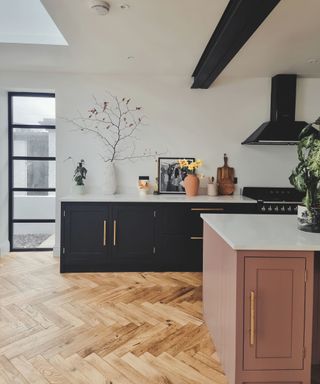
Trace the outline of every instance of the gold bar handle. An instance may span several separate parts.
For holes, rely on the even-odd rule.
[[[113,225],[113,246],[116,246],[117,236],[117,222],[118,221],[114,220]]]
[[[103,229],[103,246],[106,246],[107,242],[107,222],[105,219],[103,223],[104,224]]]
[[[203,240],[203,237],[193,236],[191,236],[190,239],[193,240]]]
[[[250,291],[250,342],[249,340],[250,346],[254,346],[255,340],[255,299],[255,293],[254,291]]]
[[[211,211],[220,212],[224,211],[224,208],[191,208],[191,211]]]

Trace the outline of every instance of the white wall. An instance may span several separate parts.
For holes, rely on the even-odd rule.
[[[166,156],[194,156],[203,159],[205,164],[201,171],[207,175],[215,175],[217,167],[222,165],[224,151],[229,155],[231,166],[235,167],[240,186],[246,185],[267,186],[289,186],[288,177],[296,161],[296,148],[288,146],[241,146],[241,141],[245,138],[264,121],[269,120],[270,106],[270,78],[241,79],[231,78],[219,80],[208,90],[190,90],[191,79],[179,77],[107,76],[29,73],[0,73],[0,107],[2,112],[0,116],[0,183],[0,244],[7,239],[7,145],[6,136],[7,124],[5,91],[10,90],[52,90],[56,91],[57,123],[57,198],[70,193],[72,184],[73,163],[63,161],[70,155],[76,160],[85,158],[88,170],[87,185],[89,192],[98,193],[103,177],[103,163],[99,155],[101,148],[93,138],[75,131],[62,117],[74,118],[79,110],[85,113],[91,105],[93,93],[98,98],[103,97],[105,89],[118,96],[131,97],[137,105],[142,106],[148,118],[148,126],[141,128],[139,148],[149,147],[161,152],[166,152]],[[319,116],[319,107],[320,79],[299,79],[298,83],[296,119],[309,121]],[[120,163],[117,168],[119,187],[120,191],[129,191],[136,187],[138,175],[149,175],[153,178],[156,174],[156,166],[154,160],[148,159],[132,163]],[[59,205],[57,201],[56,213],[57,219],[57,247],[59,244]]]

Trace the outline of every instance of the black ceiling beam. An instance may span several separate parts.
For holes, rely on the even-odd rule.
[[[230,0],[220,20],[201,57],[193,73],[194,80],[192,88],[199,88],[208,89],[213,82],[251,36],[260,25],[267,17],[281,0]]]

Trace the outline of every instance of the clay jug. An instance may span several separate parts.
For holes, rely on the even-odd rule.
[[[195,196],[198,194],[199,184],[199,179],[196,175],[192,174],[189,174],[184,180],[184,186],[186,193],[187,196]]]

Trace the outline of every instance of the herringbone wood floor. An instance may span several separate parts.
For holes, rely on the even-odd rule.
[[[227,382],[215,355],[214,348],[202,319],[201,273],[131,273],[59,274],[58,260],[49,253],[19,253],[0,258],[0,383],[65,384],[159,384],[222,384]]]

